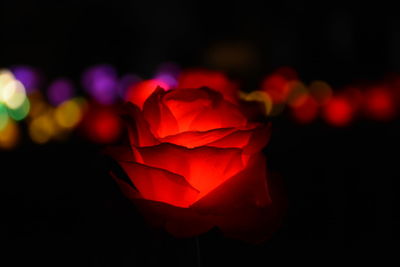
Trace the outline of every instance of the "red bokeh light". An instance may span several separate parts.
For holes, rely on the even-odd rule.
[[[221,72],[208,70],[198,69],[191,69],[193,70],[188,70],[181,73],[178,80],[178,88],[191,89],[203,87],[208,87],[220,92],[226,99],[232,102],[237,102],[237,86],[233,81],[229,80],[227,76]]]
[[[292,115],[296,122],[303,124],[307,124],[312,122],[317,118],[319,107],[318,109],[318,104],[312,97],[308,96],[307,95],[301,105],[297,106],[295,106],[292,110]]]
[[[112,143],[116,141],[120,137],[122,130],[122,123],[120,118],[116,112],[111,109],[101,108],[95,109],[93,108],[86,116],[83,125],[85,132],[86,136],[92,141],[98,143]]]
[[[349,124],[353,118],[354,112],[354,107],[351,102],[347,98],[340,96],[336,96],[332,98],[328,102],[324,107],[324,111],[323,114],[326,121],[330,124],[334,126],[345,126]]]
[[[272,74],[267,76],[262,83],[261,87],[263,91],[269,94],[271,98],[274,103],[281,103],[285,101],[289,95],[291,90],[290,82],[298,80],[297,74],[295,70],[289,67],[282,67],[277,70]]]
[[[274,103],[278,102],[281,103],[285,101],[288,96],[290,92],[289,82],[286,78],[281,75],[277,74],[272,74],[274,75],[267,76],[263,82],[262,85],[262,90],[269,94],[271,98]]]
[[[375,88],[367,91],[365,95],[364,106],[365,111],[367,116],[377,120],[388,120],[393,118],[395,114],[395,107],[392,94],[388,90],[381,88]]]

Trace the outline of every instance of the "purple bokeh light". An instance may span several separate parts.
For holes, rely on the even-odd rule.
[[[139,76],[132,74],[126,74],[128,75],[124,75],[120,80],[118,86],[118,93],[121,99],[125,99],[128,89],[133,86],[140,82],[142,80]]]
[[[56,106],[69,99],[73,97],[75,90],[73,85],[72,82],[67,79],[63,78],[61,78],[52,82],[48,88],[47,94],[50,103]]]
[[[28,94],[33,92],[37,90],[39,86],[40,81],[40,77],[38,71],[32,67],[28,66],[21,65],[19,66],[15,66],[11,68],[11,71],[17,80],[19,80],[24,86]]]
[[[118,94],[118,79],[117,74],[115,70],[112,66],[108,65],[99,65],[88,68],[84,73],[82,79],[82,84],[85,89],[94,99],[100,103],[105,105],[109,105],[114,103]]]
[[[162,82],[168,84],[170,88],[175,88],[178,84],[178,77],[180,73],[180,69],[178,65],[174,63],[170,62],[168,62],[160,64],[154,77],[154,79]]]

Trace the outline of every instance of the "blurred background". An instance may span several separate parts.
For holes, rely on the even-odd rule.
[[[135,209],[122,195],[108,174],[112,163],[99,152],[107,145],[123,138],[123,127],[118,116],[119,104],[131,98],[135,88],[159,85],[169,88],[198,84],[221,86],[240,86],[245,100],[258,101],[264,103],[266,117],[274,123],[271,142],[265,151],[271,173],[282,177],[288,191],[289,209],[284,225],[270,241],[258,246],[225,239],[215,230],[200,237],[201,265],[208,266],[239,263],[250,266],[265,266],[271,262],[280,262],[294,259],[299,263],[323,264],[331,260],[365,262],[391,260],[395,258],[399,234],[397,209],[399,178],[398,159],[400,128],[398,124],[400,101],[400,20],[395,4],[359,4],[330,2],[310,3],[299,1],[231,1],[226,3],[214,1],[61,1],[49,2],[13,0],[0,2],[0,139],[1,241],[5,247],[3,260],[18,266],[37,263],[64,266],[158,266],[166,264],[181,266],[196,266],[196,248],[193,240],[178,240],[149,230]]]

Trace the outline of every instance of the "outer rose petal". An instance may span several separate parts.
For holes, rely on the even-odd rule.
[[[271,130],[270,129],[270,124],[267,125],[263,124],[251,129],[239,130],[231,133],[231,134],[225,136],[220,139],[215,141],[208,144],[208,146],[225,148],[223,147],[239,147],[243,149],[243,154],[252,154],[257,152],[264,148],[265,145],[269,142]]]
[[[226,236],[240,239],[246,241],[256,243],[260,242],[269,237],[279,227],[285,212],[286,204],[277,178],[269,179],[268,190],[265,186],[265,158],[259,155],[249,162],[251,162],[247,168],[224,183],[211,193],[188,208],[183,208],[177,207],[164,203],[142,199],[138,198],[133,188],[126,183],[115,178],[125,195],[132,200],[139,209],[149,223],[156,227],[164,228],[171,234],[176,237],[189,237],[201,234],[209,230],[215,226],[219,227]],[[247,180],[251,180],[248,185]]]
[[[125,109],[126,114],[125,118],[127,121],[130,141],[132,145],[141,146],[147,146],[154,145],[159,143],[150,130],[150,127],[148,123],[145,119],[140,109],[135,105],[128,102]]]
[[[241,148],[245,154],[252,154],[259,151],[268,143],[270,136],[270,124],[267,125],[263,124],[252,124],[245,127],[239,128],[225,128],[215,129],[203,132],[197,131],[185,132],[160,139],[161,144],[165,142],[187,147],[190,148],[205,146],[224,148]]]
[[[215,214],[217,215],[229,211],[233,211],[243,206],[248,207],[260,207],[265,206],[271,203],[271,200],[266,178],[266,172],[265,157],[261,154],[257,154],[252,156],[246,168],[223,183],[218,187],[191,206],[193,208],[200,212]]]
[[[150,126],[152,132],[159,137],[164,137],[168,135],[173,135],[179,131],[179,127],[177,122],[175,118],[171,112],[161,99],[167,93],[161,88],[157,88],[145,102],[143,108],[143,113]]]
[[[163,202],[176,206],[183,207],[187,207],[197,199],[199,192],[187,183],[185,179],[181,176],[164,170],[148,166],[134,162],[119,162],[122,167],[128,175],[133,183],[140,193],[145,199]]]
[[[222,184],[217,188],[191,206],[190,208],[195,210],[199,213],[211,217],[214,225],[218,226],[226,236],[253,242],[259,242],[264,240],[270,236],[279,226],[284,212],[284,207],[282,199],[282,194],[276,184],[276,180],[267,184],[266,174],[265,157],[261,154],[252,156],[249,161],[249,165],[244,170]]]
[[[167,143],[163,143],[159,145],[150,147],[137,148],[142,157],[144,164],[155,167],[165,169],[183,176],[195,188],[200,191],[199,199],[205,195],[223,182],[242,170],[243,167],[241,150],[234,148],[226,148],[202,147],[191,149]]]
[[[169,86],[168,85],[160,81],[154,80],[147,80],[139,82],[132,87],[130,87],[127,93],[126,100],[133,103],[139,107],[140,108],[142,108],[144,103],[149,96],[159,87],[167,88]]]
[[[208,216],[198,213],[192,209],[188,208],[182,208],[169,205],[165,203],[150,201],[139,199],[134,199],[133,201],[148,222],[156,227],[163,228],[175,237],[184,238],[195,236],[206,232],[215,226],[212,220],[212,216]]]

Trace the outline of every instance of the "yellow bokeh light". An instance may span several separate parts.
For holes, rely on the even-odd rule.
[[[61,105],[56,108],[54,115],[55,120],[58,125],[64,128],[72,128],[76,126],[80,121],[82,117],[82,113],[81,108],[77,101],[73,99],[62,103]]]
[[[280,103],[278,102],[279,103],[274,103],[274,104],[271,111],[270,116],[273,116],[274,117],[279,115],[284,111],[286,106],[285,103],[281,102]]]
[[[43,144],[49,141],[56,133],[57,129],[55,124],[52,118],[51,113],[47,113],[45,114],[40,116],[34,119],[29,125],[29,134],[32,140],[37,143],[42,144]]]
[[[257,90],[248,94],[242,92],[240,97],[246,101],[255,101],[263,103],[265,108],[265,114],[268,115],[271,113],[273,105],[271,98],[266,92]]]
[[[38,91],[29,95],[30,104],[30,108],[29,115],[28,113],[29,118],[34,119],[45,114],[53,112],[52,111],[52,106],[46,102],[44,98],[41,93]]]
[[[292,81],[289,86],[291,87],[290,92],[287,101],[289,106],[293,107],[297,107],[302,105],[306,101],[308,93],[308,89],[307,88],[302,82],[298,81]]]
[[[0,148],[3,149],[11,149],[15,147],[18,143],[20,134],[19,131],[18,125],[13,121],[12,120],[8,120],[7,125],[1,130],[0,131]]]
[[[309,89],[311,94],[318,103],[323,105],[323,104],[327,103],[332,96],[333,94],[331,86],[327,83],[323,81],[317,81],[319,80],[315,81],[314,81],[310,84]]]

